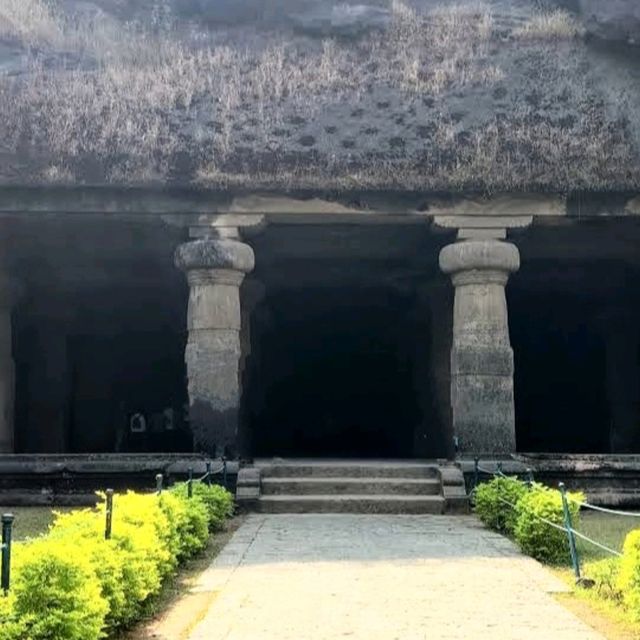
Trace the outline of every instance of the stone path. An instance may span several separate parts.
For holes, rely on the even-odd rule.
[[[564,640],[602,640],[602,637],[554,600],[551,592],[566,591],[566,586],[534,561],[521,555],[509,541],[485,529],[471,516],[277,515],[250,515],[209,569],[202,575],[198,589],[218,592],[207,614],[194,628],[189,640],[331,640],[335,639],[380,640],[432,640],[486,638]]]

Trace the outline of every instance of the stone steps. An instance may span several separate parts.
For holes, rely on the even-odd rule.
[[[349,462],[345,461],[327,462],[310,462],[304,461],[299,463],[289,463],[260,464],[263,478],[303,477],[336,478],[425,478],[438,479],[438,465],[381,461],[377,462]]]
[[[370,513],[393,514],[435,514],[465,512],[468,508],[462,473],[455,466],[430,462],[380,460],[259,460],[251,467],[241,468],[238,478],[237,500],[245,508],[267,513]]]
[[[264,513],[368,513],[391,514],[443,514],[445,509],[445,501],[443,497],[438,495],[397,495],[379,494],[361,495],[346,494],[342,495],[326,494],[313,494],[309,495],[264,495],[260,497],[258,510]]]
[[[321,494],[326,495],[401,495],[405,494],[426,495],[439,495],[441,485],[440,481],[434,478],[422,478],[330,477],[264,477],[262,481],[262,495],[278,495],[282,494],[297,495]]]

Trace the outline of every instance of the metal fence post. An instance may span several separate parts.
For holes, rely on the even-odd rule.
[[[188,469],[187,493],[187,498],[192,498],[193,494],[193,468],[191,465]]]
[[[12,541],[12,527],[14,520],[14,515],[8,513],[2,515],[1,521],[2,525],[2,533],[0,579],[0,587],[5,595],[8,593],[10,586],[11,547]]]
[[[163,488],[163,475],[161,474],[157,474],[156,477],[156,491],[158,495],[161,495]]]
[[[563,482],[559,482],[559,488],[561,495],[565,528],[566,528],[569,545],[572,565],[577,583],[581,580],[579,561],[578,553],[576,548],[575,537],[573,533],[571,517],[566,494],[566,488]]]
[[[111,539],[112,529],[113,500],[114,493],[114,489],[106,489],[106,504],[105,515],[106,519],[105,524],[105,540]]]
[[[206,471],[207,485],[210,487],[212,483],[211,476],[211,462],[207,460],[206,465]]]

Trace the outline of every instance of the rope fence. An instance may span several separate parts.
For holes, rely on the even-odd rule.
[[[11,554],[13,525],[16,517],[8,512],[0,517],[1,529],[0,558],[0,595],[8,595],[11,579]],[[212,486],[214,475],[222,473],[223,486],[227,489],[227,460],[223,456],[221,465],[215,469],[212,469],[212,463],[208,460],[205,465],[206,471],[200,478],[193,478],[193,467],[188,467],[187,494],[188,498],[193,498],[193,484],[206,482],[208,486]],[[114,490],[110,488],[105,490],[105,516],[104,539],[109,540],[112,536],[112,530],[114,507]],[[159,497],[165,489],[163,474],[159,473],[155,477],[155,492]]]
[[[562,498],[563,516],[563,526],[536,514],[532,514],[536,519],[555,529],[566,533],[570,552],[572,566],[577,583],[587,586],[592,586],[592,581],[585,579],[581,576],[581,564],[576,543],[576,539],[582,540],[615,557],[621,557],[622,553],[599,541],[594,539],[575,529],[571,519],[570,502],[576,505],[582,510],[590,510],[611,515],[629,518],[640,518],[640,513],[634,513],[603,507],[579,500],[568,494],[565,485],[561,482],[558,486]],[[518,474],[509,476],[504,473],[501,462],[497,462],[495,470],[487,469],[479,464],[479,458],[474,458],[474,468],[473,483],[469,494],[471,498],[480,483],[480,475],[482,474],[493,477],[509,478],[510,477],[518,479]],[[527,485],[531,488],[534,482],[533,473],[530,468],[525,471]],[[501,497],[497,497],[499,501],[513,509],[517,508],[515,504]]]

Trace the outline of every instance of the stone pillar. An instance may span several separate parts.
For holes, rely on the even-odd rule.
[[[610,427],[609,436],[610,453],[640,453],[640,365],[638,358],[640,347],[640,328],[636,318],[625,314],[608,314],[599,319],[604,326],[604,334],[606,354],[606,388],[609,406]]]
[[[265,287],[262,282],[254,278],[247,278],[244,282],[241,291],[241,331],[240,335],[241,351],[241,359],[240,370],[241,376],[245,369],[247,361],[251,355],[253,348],[251,337],[251,321],[252,315],[257,306],[265,298]]]
[[[35,332],[28,381],[29,392],[28,421],[26,440],[28,453],[63,453],[69,450],[71,391],[71,370],[69,361],[68,346],[69,323],[67,319],[56,315],[53,308],[49,317],[44,312],[38,317],[39,322]]]
[[[185,355],[187,368],[190,409],[190,421],[196,447],[212,455],[236,457],[241,392],[239,374],[241,351],[240,339],[241,319],[239,288],[245,276],[254,266],[254,254],[250,246],[240,241],[237,232],[226,228],[223,234],[212,229],[211,236],[198,239],[179,246],[176,251],[175,262],[180,269],[186,272],[190,288],[188,312],[188,339]]]
[[[15,368],[12,349],[13,334],[12,329],[12,312],[16,297],[17,288],[15,284],[7,279],[0,283],[0,453],[13,453],[15,449],[14,418],[15,384]]]
[[[414,433],[414,455],[423,458],[453,458],[453,444],[451,428],[450,386],[451,320],[452,297],[449,283],[442,276],[435,281],[416,287],[415,343],[413,347],[414,364],[413,369],[416,395],[421,412],[421,419]]]
[[[430,379],[433,398],[434,418],[438,433],[436,440],[436,453],[438,457],[453,458],[455,454],[452,429],[451,404],[451,357],[452,339],[451,312],[453,304],[450,287],[445,288],[443,282],[432,285],[429,301],[431,334],[430,361]]]
[[[492,454],[515,452],[515,427],[513,381],[513,353],[510,345],[505,287],[510,273],[519,269],[519,252],[515,245],[494,239],[460,241],[444,247],[440,254],[440,266],[443,272],[450,275],[455,289],[453,320],[453,341],[451,353],[451,393],[453,433],[458,440],[459,451],[462,455],[487,453]]]

